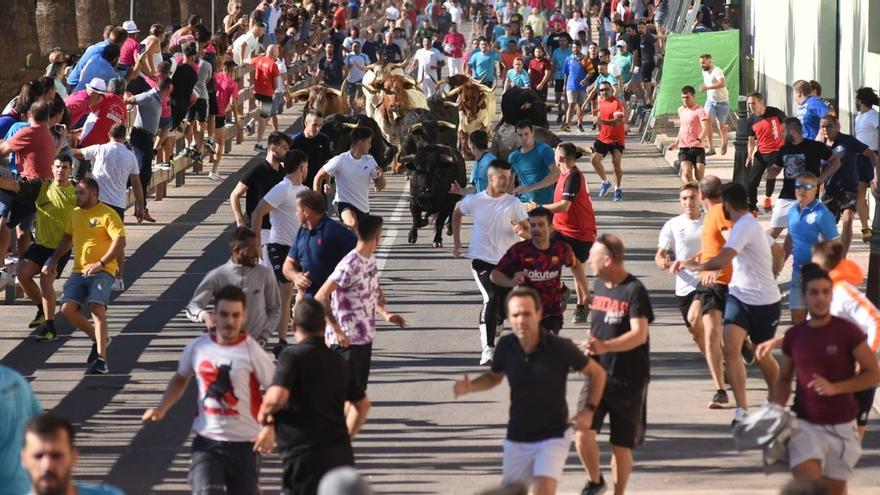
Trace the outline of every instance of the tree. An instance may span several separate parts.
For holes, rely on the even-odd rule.
[[[211,4],[212,0],[179,0],[180,8],[180,21],[181,25],[185,25],[191,15],[196,15],[200,16],[207,27],[210,28],[211,12],[212,5]],[[225,10],[225,2],[218,1],[215,8]]]
[[[110,24],[110,14],[108,6],[108,0],[75,0],[76,4],[76,23],[79,47],[83,49],[101,40],[104,27]]]
[[[44,55],[48,54],[54,47],[59,47],[67,53],[73,53],[78,49],[77,27],[75,23],[70,22],[70,15],[75,9],[75,0],[37,0],[35,10],[36,27],[39,39],[40,52]]]
[[[4,56],[0,58],[0,75],[5,78],[14,78],[14,73],[26,65],[26,60],[30,59],[32,65],[37,65],[39,54],[39,41],[36,28],[35,13],[35,4],[33,0],[3,0],[4,15],[0,15],[0,46],[4,47]]]

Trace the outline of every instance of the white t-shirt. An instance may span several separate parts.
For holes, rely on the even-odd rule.
[[[855,118],[854,133],[855,138],[868,146],[871,150],[876,151],[880,150],[880,145],[878,145],[878,139],[880,139],[880,113],[876,110],[872,108],[866,112],[857,114]]]
[[[668,220],[662,228],[659,236],[658,247],[674,254],[676,260],[686,261],[701,252],[701,233],[703,221],[702,217],[694,220],[689,218],[685,213]],[[684,297],[694,291],[699,283],[698,272],[687,270],[681,270],[676,276],[676,295]]]
[[[724,79],[724,75],[721,69],[714,65],[713,68],[708,71],[702,71],[703,79],[705,85],[714,85]],[[721,88],[707,90],[707,100],[711,100],[717,102],[729,102],[729,94],[726,86]]]
[[[462,214],[473,215],[473,225],[470,242],[468,248],[468,258],[477,259],[496,265],[503,256],[512,245],[522,240],[514,231],[512,223],[520,223],[528,218],[521,202],[515,196],[504,194],[496,198],[490,197],[486,191],[475,194],[467,195],[461,200],[459,208]]]
[[[267,33],[275,33],[277,28],[278,23],[281,18],[282,14],[280,7],[274,7],[270,5],[268,8],[270,9],[270,13],[268,18],[267,29]]]
[[[288,71],[286,62],[281,58],[276,59],[276,65],[279,70],[279,75],[276,79],[275,94],[283,94],[284,92],[285,85],[284,83],[287,78],[286,74]]]
[[[132,174],[139,175],[139,166],[136,156],[122,143],[111,141],[105,144],[89,146],[81,150],[85,158],[93,163],[92,168],[92,174],[99,186],[99,200],[106,204],[120,208],[126,208],[127,202],[128,180]]]
[[[349,67],[348,82],[353,83],[358,83],[362,81],[365,74],[364,68],[370,64],[368,56],[362,53],[359,54],[351,53],[344,58],[345,65]],[[355,62],[360,65],[360,69],[355,63]]]
[[[588,31],[588,25],[586,21],[582,18],[577,20],[573,19],[568,19],[566,26],[566,30],[573,41],[579,39],[578,34],[581,31]]]
[[[244,55],[244,59],[251,58],[259,46],[259,41],[251,31],[249,31],[235,39],[232,45],[233,59],[237,65],[242,65],[243,61],[240,53],[242,45],[246,45],[246,49]]]
[[[196,434],[213,440],[238,442],[251,441],[259,432],[261,428],[256,419],[262,390],[253,390],[257,383],[261,389],[266,389],[271,385],[274,372],[273,359],[246,332],[241,339],[234,344],[222,345],[216,342],[213,334],[205,334],[195,339],[186,346],[178,366],[177,373],[185,377],[195,376],[198,386],[198,413],[191,428]]]
[[[366,154],[356,160],[349,151],[331,158],[322,168],[336,179],[336,191],[334,204],[347,203],[364,213],[369,213],[369,190],[371,181],[379,177],[379,170],[376,160],[370,155]]]
[[[399,19],[401,14],[399,9],[392,5],[385,9],[386,19],[390,20],[395,21]]]
[[[418,62],[418,79],[421,80],[432,77],[431,75],[431,71],[435,70],[438,63],[442,60],[442,56],[439,51],[433,48],[420,48],[415,52],[414,57]]]
[[[282,245],[291,246],[296,233],[300,226],[296,214],[296,198],[298,194],[308,188],[301,184],[293,184],[289,178],[285,177],[282,181],[275,185],[262,199],[274,208],[269,212],[271,227],[268,242]]]
[[[463,9],[460,5],[454,4],[447,2],[447,10],[451,17],[453,22],[457,24],[457,25],[461,25],[463,13]]]
[[[782,298],[772,271],[772,254],[770,246],[775,242],[764,230],[756,219],[748,214],[739,218],[733,226],[724,248],[733,249],[737,253],[732,262],[733,272],[729,288],[729,293],[744,303],[751,305],[768,305],[777,302]]]

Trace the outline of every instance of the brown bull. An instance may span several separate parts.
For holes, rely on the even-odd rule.
[[[292,93],[291,96],[294,100],[306,102],[304,106],[304,112],[313,109],[320,111],[325,115],[338,114],[348,114],[348,105],[341,91],[319,84],[308,88],[301,89]]]
[[[479,83],[471,81],[467,81],[446,94],[447,98],[457,96],[457,104],[459,111],[459,121],[458,134],[460,151],[467,157],[471,156],[468,144],[468,140],[470,133],[480,129],[490,132],[491,120],[494,116],[494,101],[490,101],[491,90]]]

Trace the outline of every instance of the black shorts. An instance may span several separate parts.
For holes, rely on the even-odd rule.
[[[729,296],[725,308],[723,324],[736,325],[746,330],[753,344],[757,345],[769,340],[775,336],[781,313],[781,305],[779,301],[765,305],[749,305],[739,300],[733,296]]]
[[[654,71],[656,66],[655,62],[652,60],[641,63],[639,73],[641,76],[641,81],[644,83],[648,83],[652,81],[652,75]]]
[[[43,246],[33,242],[28,249],[23,255],[22,258],[30,261],[41,267],[46,265],[55,252],[55,249]],[[71,256],[71,251],[65,254],[58,260],[57,272],[59,275],[63,271]]]
[[[245,495],[257,495],[259,491],[259,454],[253,452],[253,442],[241,442],[219,441],[196,435],[192,443],[191,465],[188,477],[188,481],[194,493],[213,493],[216,486],[225,486],[229,493],[233,493]]]
[[[360,210],[349,203],[343,202],[338,202],[337,205],[337,213],[341,222],[342,218],[342,212],[345,210],[351,210],[355,215],[358,221],[369,214]]]
[[[283,273],[282,268],[290,250],[291,246],[284,245],[276,243],[268,243],[266,245],[269,261],[271,265],[277,281],[281,284],[291,283],[290,282]]]
[[[858,155],[857,165],[859,178],[859,181],[865,183],[869,183],[873,180],[875,175],[873,167],[871,165],[870,161],[867,156],[862,155]]]
[[[136,95],[149,91],[151,87],[142,76],[138,76],[128,83],[126,87],[126,91]]]
[[[206,122],[208,117],[208,107],[207,100],[199,98],[191,105],[187,112],[187,120],[191,122],[197,121],[200,122]]]
[[[866,426],[868,421],[869,414],[873,406],[876,389],[876,387],[871,387],[871,388],[857,392],[854,394],[859,406],[859,414],[857,418],[857,426]]]
[[[564,321],[562,316],[558,315],[554,316],[548,316],[544,318],[540,322],[540,328],[545,331],[551,332],[555,335],[559,334],[563,326]]]
[[[837,189],[830,189],[826,188],[821,200],[825,206],[834,216],[836,221],[839,221],[842,214],[845,210],[851,210],[855,212],[858,198],[858,191],[845,191]]]
[[[765,170],[769,168],[777,162],[779,157],[779,151],[763,154],[759,152],[755,152],[753,161],[760,165],[761,169]]]
[[[328,445],[326,442],[311,448],[298,447],[294,449],[279,448],[283,464],[282,483],[282,493],[294,495],[317,493],[318,484],[323,476],[332,469],[341,466],[354,466],[354,457],[352,448],[349,440],[345,438],[342,442]]]
[[[180,125],[186,117],[189,109],[189,103],[181,100],[172,100],[171,105],[172,121],[171,125],[171,129],[175,131],[179,129]]]
[[[564,95],[564,79],[555,79],[554,82],[554,89],[555,93],[563,93]]]
[[[634,387],[623,383],[609,376],[601,400],[594,413],[591,429],[600,432],[605,420],[606,415],[610,417],[610,443],[615,446],[632,449],[644,442],[646,426],[647,385]],[[584,410],[589,393],[589,382],[586,382],[581,390],[578,401],[578,411]]]
[[[104,203],[107,206],[115,211],[119,216],[121,221],[124,221],[125,211],[125,209],[112,205],[111,205]]]
[[[255,100],[259,102],[259,116],[262,118],[268,118],[272,116],[274,97],[265,95],[255,94],[254,96]]]
[[[216,91],[209,91],[208,99],[208,103],[209,115],[213,116],[217,116],[222,115],[216,95]]]
[[[348,362],[349,381],[355,385],[360,391],[366,393],[370,371],[371,363],[372,344],[353,345],[344,348],[335,344],[331,348]]]
[[[705,149],[701,147],[685,147],[679,149],[678,158],[679,162],[687,161],[693,164],[701,163],[705,165]]]
[[[225,115],[214,115],[215,127],[215,129],[222,129],[226,124],[226,119]]]
[[[702,314],[706,315],[712,310],[716,310],[724,314],[726,305],[726,301],[728,297],[728,286],[725,284],[715,284],[710,286],[699,285],[695,292],[695,298],[702,303]]]
[[[622,144],[616,143],[606,143],[598,139],[597,138],[592,147],[593,152],[600,154],[604,157],[610,152],[616,149],[623,153],[626,147]]]
[[[581,240],[566,236],[554,230],[550,239],[563,241],[569,245],[573,251],[575,256],[581,263],[585,263],[589,256],[589,252],[593,244],[593,242]]]
[[[691,327],[688,318],[689,311],[692,304],[695,299],[697,291],[696,290],[691,292],[685,296],[681,296],[675,295],[678,302],[680,312],[684,322],[687,327]]]

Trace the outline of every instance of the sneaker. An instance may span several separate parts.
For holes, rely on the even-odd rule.
[[[111,291],[116,292],[123,292],[125,289],[125,285],[123,280],[118,278],[116,279],[115,279],[113,284],[111,288]]]
[[[594,120],[592,123],[591,128],[592,130],[596,130],[598,126],[598,123]]]
[[[210,172],[208,175],[209,180],[217,181],[221,181],[224,179],[223,178],[219,173],[215,172]]]
[[[583,126],[579,124],[577,127],[577,129],[580,133],[584,133],[585,131]]]
[[[211,153],[209,154],[214,154],[216,151],[216,145],[212,140],[206,139],[204,143],[204,147]]]
[[[724,390],[718,390],[713,396],[712,400],[707,407],[710,409],[722,409],[725,405],[729,403],[728,393]]]
[[[488,347],[488,346],[483,349],[481,356],[480,365],[483,366],[490,365],[494,357],[494,351],[495,351],[494,347]]]
[[[51,321],[46,321],[45,323],[36,328],[32,335],[36,341],[46,343],[54,341],[57,337],[57,333]]]
[[[93,341],[89,355],[88,355],[86,363],[90,365],[96,360],[97,360],[99,356],[97,348],[97,343]]]
[[[276,359],[277,359],[280,354],[288,345],[287,341],[283,339],[279,339],[277,343],[272,346],[272,351]]]
[[[42,326],[46,321],[45,317],[42,310],[38,309],[36,314],[33,320],[28,324],[28,328],[36,328]]]
[[[187,147],[185,147],[179,151],[175,156],[175,158],[181,158],[189,156],[192,152],[191,148]]]
[[[267,151],[267,147],[265,145],[258,143],[254,145],[254,151],[262,152],[266,152]]]
[[[738,407],[736,409],[735,416],[731,423],[731,429],[735,429],[737,425],[738,425],[744,422],[748,416],[748,412]]]
[[[603,197],[607,194],[611,187],[611,182],[606,180],[601,183],[598,194],[599,197]]]
[[[586,323],[589,313],[587,306],[577,305],[575,309],[573,314],[572,323],[575,324]]]
[[[744,342],[741,350],[741,354],[743,362],[747,367],[755,363],[755,358],[754,345],[749,341]]]
[[[562,126],[560,128],[560,132],[570,132],[570,126],[567,124],[562,124]]]
[[[588,481],[582,490],[580,495],[599,495],[603,494],[607,490],[607,486],[605,482],[604,477],[600,476],[600,480],[597,482]]]
[[[157,221],[150,214],[148,210],[144,210],[143,216],[143,220],[151,223],[155,223]]]
[[[621,201],[623,196],[622,189],[618,188],[614,190],[613,195],[612,202],[617,202]]]
[[[159,170],[168,171],[172,169],[173,168],[171,164],[172,163],[165,162],[157,164],[157,167]]]
[[[245,125],[244,128],[248,135],[250,135],[254,134],[255,131],[253,123],[249,123]]]
[[[763,207],[766,213],[767,212],[771,212],[773,207],[772,198],[768,196],[767,198],[766,196],[763,202]]]
[[[705,156],[712,156],[717,154],[716,150],[713,148],[711,148],[711,149],[705,152]]]
[[[862,239],[864,243],[870,243],[873,235],[873,232],[871,228],[863,228],[862,231],[863,238]]]
[[[99,357],[90,365],[85,374],[105,374],[109,373],[109,369],[107,363],[105,359]]]
[[[193,150],[190,155],[191,160],[195,161],[196,162],[201,162],[203,157],[202,154],[194,150]]]

